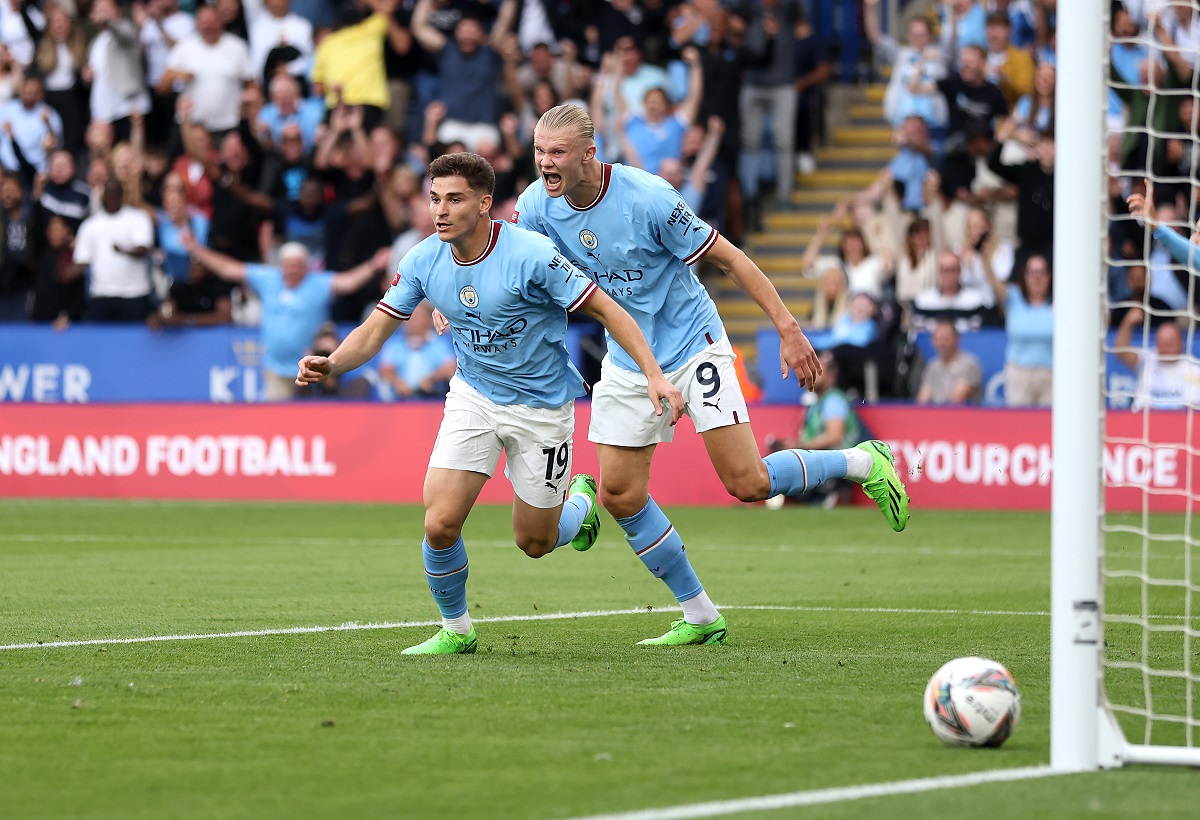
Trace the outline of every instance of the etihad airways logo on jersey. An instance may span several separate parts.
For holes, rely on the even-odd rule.
[[[461,342],[474,353],[497,353],[516,348],[519,342],[519,338],[530,325],[525,318],[518,318],[499,330],[467,328],[453,328],[459,335]]]

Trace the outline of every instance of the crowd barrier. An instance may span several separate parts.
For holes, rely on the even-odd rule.
[[[173,404],[0,404],[0,497],[303,500],[307,501],[420,502],[425,467],[442,414],[442,403],[304,403],[283,405]],[[862,408],[861,414],[874,435],[890,442],[910,491],[919,524],[919,509],[1049,510],[1052,472],[1050,411],[979,408],[950,409],[882,405]],[[1200,473],[1187,457],[1200,449],[1185,412],[1160,412],[1148,416],[1121,411],[1108,414],[1108,433],[1113,439],[1103,458],[1107,475],[1116,485],[1106,496],[1109,509],[1179,511],[1188,508],[1189,477]],[[711,469],[702,441],[685,418],[673,443],[658,448],[650,488],[660,504],[735,505]],[[794,434],[801,422],[801,408],[760,404],[750,413],[759,444],[768,435]],[[575,471],[596,472],[595,448],[585,441],[591,404],[578,402]],[[512,491],[499,472],[480,497],[485,502],[507,502]]]

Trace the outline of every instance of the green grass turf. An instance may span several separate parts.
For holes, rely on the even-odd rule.
[[[695,567],[730,622],[730,645],[660,650],[635,647],[636,640],[665,631],[676,611],[666,589],[644,571],[607,517],[599,543],[585,555],[566,549],[534,563],[511,546],[509,509],[481,506],[467,524],[472,613],[478,618],[641,607],[645,613],[562,620],[479,624],[478,656],[402,659],[398,650],[433,633],[422,627],[0,651],[0,817],[352,817],[551,818],[1046,764],[1048,760],[1049,520],[1045,514],[917,512],[907,533],[895,535],[872,509],[671,509]],[[419,508],[374,506],[3,501],[0,512],[0,644],[436,619],[421,570]],[[918,817],[996,809],[1010,817],[1193,817],[1200,797],[1200,772],[1132,766],[1123,770],[784,810],[757,817]],[[934,740],[921,718],[920,696],[928,676],[945,660],[968,653],[996,657],[1012,670],[1023,691],[1023,721],[1002,750],[946,749]],[[1127,683],[1132,703],[1141,678]]]

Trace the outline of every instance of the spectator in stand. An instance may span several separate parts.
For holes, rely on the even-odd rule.
[[[1122,293],[1116,295],[1110,294],[1110,309],[1108,325],[1110,329],[1118,328],[1132,309],[1142,309],[1149,315],[1149,325],[1153,328],[1166,321],[1170,321],[1171,306],[1161,299],[1148,293],[1147,288],[1148,279],[1146,266],[1138,260],[1123,266],[1124,277]]]
[[[826,331],[809,332],[808,337],[816,350],[835,350],[843,346],[866,348],[878,337],[878,328],[875,321],[879,306],[871,294],[860,291],[850,293],[848,301],[848,309],[838,316]]]
[[[315,49],[311,77],[314,95],[325,97],[326,108],[331,111],[341,105],[361,107],[363,111],[364,127],[369,130],[382,121],[385,112],[391,105],[384,56],[384,45],[388,35],[396,0],[354,0],[341,6],[340,15],[342,23],[337,30],[320,39]]]
[[[150,99],[144,78],[138,30],[131,21],[121,18],[115,0],[93,0],[90,16],[91,23],[100,31],[91,42],[88,54],[88,61],[82,72],[83,82],[91,84],[90,99],[91,121],[110,124],[112,128],[112,142],[128,140],[132,129],[131,114],[146,115],[150,110]]]
[[[1014,139],[1024,153],[1024,160],[1032,159],[1036,148],[1036,143],[1040,134],[1053,131],[1054,121],[1056,70],[1053,65],[1042,63],[1035,70],[1033,92],[1020,98],[1013,107],[1012,114],[996,128],[996,140],[1003,143]],[[1005,157],[1006,165],[1015,162]]]
[[[301,183],[299,194],[296,200],[280,202],[274,223],[275,235],[285,243],[299,243],[307,249],[311,263],[318,267],[324,267],[329,243],[328,231],[331,223],[330,212],[343,206],[337,203],[330,205],[325,202],[323,185],[319,179],[312,176]]]
[[[946,75],[944,55],[934,38],[930,20],[923,16],[911,16],[907,25],[907,45],[901,46],[889,35],[881,31],[880,18],[883,12],[882,0],[865,0],[864,17],[865,32],[881,63],[892,65],[892,71],[884,97],[884,113],[893,126],[899,128],[905,119],[911,116],[921,117],[931,129],[938,129],[939,133],[946,127],[946,103],[936,89],[936,83]]]
[[[1018,267],[1025,257],[1032,253],[1051,254],[1053,249],[1055,140],[1053,131],[1049,130],[1039,136],[1035,150],[1035,158],[1020,165],[1004,165],[999,161],[1003,145],[997,143],[988,159],[988,169],[999,177],[1015,185],[1018,189],[1017,206]]]
[[[33,63],[36,43],[47,23],[42,12],[36,4],[21,0],[4,0],[0,5],[0,37],[18,64],[24,68],[28,67]]]
[[[72,257],[72,244],[74,236],[67,220],[58,216],[50,216],[45,222],[45,239],[38,253],[34,278],[34,296],[31,314],[32,322],[52,322],[56,330],[65,329],[72,322],[82,320],[85,309],[85,283],[81,268],[74,265]]]
[[[465,16],[455,25],[453,38],[448,38],[429,22],[434,0],[418,0],[412,19],[412,34],[424,49],[437,58],[439,86],[437,98],[445,107],[446,113],[438,128],[437,137],[442,143],[461,142],[472,152],[484,143],[500,144],[501,140],[498,124],[500,113],[499,79],[502,75],[504,65],[499,52],[512,26],[516,10],[516,0],[503,0],[490,34],[486,32],[480,20]]]
[[[717,6],[706,17],[709,41],[701,47],[704,88],[708,90],[702,99],[698,118],[703,121],[715,115],[724,122],[724,134],[715,164],[719,173],[728,179],[725,189],[725,198],[720,208],[726,217],[723,231],[734,244],[741,245],[745,231],[743,193],[738,176],[741,138],[740,101],[744,76],[748,67],[765,65],[765,53],[756,52],[745,43],[746,20],[734,12]],[[760,45],[767,46],[765,39]]]
[[[1141,308],[1131,308],[1121,323],[1113,342],[1113,348],[1118,360],[1137,375],[1137,384],[1131,408],[1136,411],[1155,409],[1194,409],[1200,406],[1200,364],[1186,353],[1183,335],[1178,324],[1171,322],[1161,323],[1154,332],[1154,350],[1148,350],[1144,340],[1140,350],[1131,346],[1133,329],[1145,323],[1145,316]]]
[[[1156,177],[1175,178],[1180,182],[1159,182],[1160,196],[1190,196],[1193,163],[1200,162],[1200,121],[1194,99],[1189,96],[1178,100],[1178,122],[1174,124],[1170,133],[1155,140],[1156,150],[1152,159],[1152,168]]]
[[[906,118],[893,135],[893,142],[897,147],[897,152],[870,186],[858,197],[859,201],[874,203],[894,194],[898,197],[900,209],[913,213],[921,212],[926,206],[924,195],[928,176],[932,169],[935,158],[927,123],[921,117],[914,115]]]
[[[686,167],[683,161],[671,159],[662,160],[656,172],[674,186],[689,207],[710,225],[720,221],[711,219],[711,211],[705,207],[709,185],[709,174],[717,155],[724,131],[724,125],[718,116],[709,117],[708,128],[702,133],[700,149],[688,158],[688,139],[686,135],[684,145],[685,159],[691,159],[691,165]],[[723,201],[723,197],[717,196],[717,202]],[[694,127],[688,134],[697,133]]]
[[[849,293],[845,273],[841,261],[835,256],[821,256],[816,259],[810,270],[819,283],[815,296],[813,314],[806,328],[819,331],[831,328],[848,311]]]
[[[850,293],[865,292],[877,299],[882,295],[883,283],[888,266],[883,258],[870,252],[861,229],[856,226],[845,227],[838,243],[838,254],[846,274]],[[812,269],[819,253],[833,225],[845,225],[848,212],[848,202],[842,201],[837,204],[829,215],[823,216],[806,250],[802,263],[802,269]]]
[[[23,67],[14,60],[6,46],[0,41],[0,102],[6,102],[17,94],[23,74]]]
[[[501,51],[506,63],[506,71],[512,71],[509,93],[514,100],[518,97],[531,97],[540,83],[549,83],[559,100],[568,98],[574,91],[571,76],[576,64],[577,53],[575,45],[568,39],[558,44],[561,56],[557,56],[549,42],[539,42],[528,51],[526,60],[522,58],[519,35],[513,34],[507,38]]]
[[[796,23],[803,17],[799,0],[764,0],[752,13],[746,31],[747,46],[760,53],[767,53],[767,42],[772,42],[768,63],[764,67],[748,71],[741,91],[740,110],[742,132],[739,174],[746,197],[753,201],[753,222],[758,223],[764,203],[758,193],[763,177],[774,176],[775,198],[781,205],[789,200],[794,184],[795,169],[794,144],[796,112]],[[761,151],[768,115],[771,121],[771,140],[774,157],[773,166],[763,167]]]
[[[198,243],[207,245],[209,236],[209,219],[202,214],[188,209],[185,184],[177,174],[169,174],[162,185],[162,208],[154,212],[157,243],[156,258],[168,278],[173,281],[185,282],[192,277],[190,254],[183,240],[184,234],[189,234]]]
[[[165,327],[226,325],[232,321],[232,304],[230,283],[216,276],[198,261],[188,257],[186,275],[172,279],[167,297],[158,308],[147,320],[147,326],[156,330]]]
[[[45,100],[61,117],[63,129],[62,146],[73,154],[79,153],[84,147],[83,137],[89,118],[86,90],[81,80],[80,74],[87,61],[87,41],[81,26],[76,25],[71,13],[57,2],[48,2],[46,8],[47,26],[38,44],[35,62],[36,69],[45,79]]]
[[[435,229],[432,217],[429,212],[427,199],[420,190],[421,181],[419,177],[414,180],[414,187],[405,200],[405,206],[410,214],[410,221],[407,229],[399,233],[391,245],[387,270],[395,271],[406,254],[422,240],[434,234]],[[390,280],[384,284],[390,287]]]
[[[0,162],[7,171],[20,171],[25,164],[38,174],[46,173],[48,154],[60,145],[62,137],[62,121],[58,113],[44,102],[44,80],[39,74],[27,73],[22,81],[19,98],[11,100],[0,106],[0,128],[4,138],[0,142]]]
[[[190,158],[203,166],[204,174],[213,184],[210,246],[241,261],[255,261],[261,257],[258,239],[259,224],[273,212],[275,204],[268,192],[271,183],[262,181],[263,150],[251,134],[248,123],[243,120],[239,130],[228,132],[222,137],[218,154],[205,153],[203,143],[196,139],[196,124],[191,120],[192,104],[188,97],[180,99],[181,132],[185,137],[184,146]]]
[[[797,95],[794,146],[796,153],[796,169],[799,174],[808,175],[815,172],[816,166],[813,144],[825,122],[824,112],[825,102],[824,85],[833,77],[826,42],[816,34],[802,12],[794,24],[795,44],[795,90]]]
[[[366,400],[371,398],[371,384],[366,378],[347,373],[342,375],[330,375],[318,383],[302,387],[298,385],[293,385],[293,398],[300,400]],[[333,322],[325,322],[319,329],[305,354],[328,357],[335,351],[342,341]]]
[[[269,401],[287,401],[293,397],[296,363],[305,352],[320,327],[329,317],[329,309],[336,295],[356,291],[382,271],[387,259],[386,250],[377,252],[371,259],[343,273],[310,272],[307,250],[300,244],[288,243],[280,249],[278,267],[245,263],[184,238],[189,250],[203,265],[223,279],[236,284],[247,284],[257,293],[263,304],[262,327],[265,398]]]
[[[448,392],[449,382],[457,367],[457,359],[449,339],[438,335],[434,330],[432,308],[427,301],[422,301],[402,328],[402,333],[397,333],[384,345],[377,358],[379,376],[388,390],[381,390],[381,399],[398,400],[443,396]]]
[[[178,42],[169,53],[167,67],[157,87],[159,94],[170,93],[179,82],[182,86],[181,96],[189,102],[191,121],[202,125],[219,140],[226,133],[238,126],[243,88],[254,82],[255,76],[246,42],[223,30],[215,7],[205,5],[198,8],[196,14],[196,31]]]
[[[285,209],[298,202],[302,184],[315,177],[315,172],[311,165],[311,161],[306,152],[302,128],[296,123],[290,123],[282,126],[269,158],[270,169],[266,176],[274,182],[269,194],[275,202],[276,210]],[[290,77],[283,80],[290,81]]]
[[[139,29],[139,39],[145,56],[146,78],[150,88],[151,110],[147,122],[147,138],[153,144],[166,145],[171,141],[175,120],[177,93],[182,86],[181,82],[164,85],[163,78],[167,71],[170,52],[182,41],[192,36],[196,28],[195,17],[180,10],[178,0],[149,0],[144,3],[135,2],[132,6],[133,18]]]
[[[987,307],[1003,306],[1003,300],[998,303],[992,299],[992,288],[985,269],[985,255],[997,280],[1008,283],[1013,270],[1015,251],[1011,243],[1001,238],[993,232],[991,219],[986,209],[977,206],[970,210],[967,216],[963,242],[954,244],[953,248],[959,257],[962,268],[962,279],[964,286],[981,290],[988,294]]]
[[[913,302],[917,295],[935,285],[938,260],[938,250],[933,244],[931,227],[929,219],[921,217],[910,222],[907,228],[904,248],[898,259],[895,278],[895,297],[906,311],[911,311]]]
[[[961,65],[961,58],[967,49],[973,47],[985,51],[987,44],[986,27],[987,13],[981,0],[943,0],[940,12],[942,25],[941,30],[941,46],[951,66]]]
[[[284,127],[290,124],[297,126],[303,145],[303,150],[308,151],[313,148],[318,130],[325,116],[324,102],[319,98],[303,98],[298,80],[287,74],[279,74],[271,79],[268,87],[269,101],[258,113],[258,122],[269,131],[272,145],[279,147],[282,141]]]
[[[154,241],[154,228],[150,216],[139,208],[123,204],[123,188],[117,180],[111,178],[103,187],[102,210],[85,219],[80,227],[75,243],[73,261],[77,266],[89,266],[88,289],[89,298],[85,317],[88,322],[142,322],[156,309],[147,257]]]
[[[265,87],[281,73],[297,78],[306,78],[309,72],[314,48],[312,23],[291,10],[291,0],[262,0],[262,7],[248,22],[248,39],[250,59],[257,80]]]
[[[944,151],[948,153],[964,150],[968,126],[971,121],[982,123],[990,131],[994,128],[996,119],[1008,115],[1008,106],[999,88],[987,80],[983,70],[986,64],[986,50],[977,46],[971,45],[962,50],[959,70],[937,81],[936,88],[943,96],[947,105],[948,133]],[[932,90],[926,86],[917,86],[920,93]]]
[[[0,178],[0,321],[26,321],[30,314],[30,300],[34,275],[36,238],[33,228],[33,209],[19,175],[5,171]]]
[[[1053,330],[1053,299],[1052,276],[1048,257],[1035,253],[1027,258],[1023,268],[1013,281],[1003,283],[991,269],[987,253],[980,253],[984,269],[995,295],[996,303],[1004,317],[1007,342],[1005,356],[1005,386],[1006,402],[1009,407],[1049,406],[1052,400]]]
[[[938,321],[933,330],[931,341],[936,354],[934,358],[926,363],[916,397],[916,402],[923,405],[976,404],[981,400],[983,383],[981,363],[974,355],[961,349],[959,332],[951,320]]]
[[[985,75],[988,81],[996,85],[1002,92],[1010,111],[1019,99],[1033,93],[1035,66],[1030,53],[1013,45],[1011,41],[1011,25],[1008,15],[1002,12],[995,12],[987,16],[986,30],[987,52]]]
[[[59,216],[65,220],[72,237],[82,222],[90,213],[90,194],[86,184],[76,178],[76,164],[73,156],[68,150],[60,149],[51,154],[48,164],[48,172],[38,202],[38,223],[44,225],[51,216]]]
[[[942,319],[952,321],[960,332],[978,329],[982,324],[987,309],[985,304],[988,295],[975,288],[964,288],[961,279],[961,264],[956,254],[949,250],[939,253],[935,286],[917,295],[913,302],[912,326],[917,329],[931,330]]]
[[[689,68],[689,81],[687,98],[678,106],[673,106],[664,88],[653,88],[647,91],[643,100],[642,115],[625,111],[623,96],[616,95],[618,120],[617,131],[623,163],[655,173],[664,159],[682,159],[684,135],[696,117],[703,91],[699,51],[693,47],[686,47],[682,55]],[[602,66],[602,79],[607,78],[610,83],[615,83],[619,65],[613,55],[607,55]],[[605,124],[601,121],[598,125],[602,130]]]

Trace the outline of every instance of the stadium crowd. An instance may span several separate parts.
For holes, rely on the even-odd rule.
[[[643,167],[669,180],[700,215],[737,243],[812,170],[831,70],[827,44],[812,31],[807,0],[398,0],[137,0],[0,0],[0,322],[145,322],[155,328],[232,322],[261,327],[279,363],[312,348],[326,321],[355,322],[376,303],[402,255],[433,231],[426,207],[425,167],[440,154],[463,149],[483,154],[497,170],[494,218],[509,218],[517,195],[532,181],[531,138],[536,117],[561,101],[576,100],[593,114],[600,158]],[[889,77],[883,110],[894,130],[895,154],[870,187],[834,208],[813,237],[802,266],[818,283],[813,316],[801,317],[815,344],[837,358],[840,384],[867,395],[935,402],[979,400],[979,386],[918,384],[914,333],[950,323],[954,339],[988,325],[1005,328],[1007,401],[1015,406],[1050,402],[1056,0],[911,0],[885,33],[882,0],[863,0],[862,28]],[[1188,277],[1158,244],[1143,265],[1144,234],[1124,205],[1142,171],[1176,179],[1190,176],[1200,119],[1190,96],[1148,95],[1133,87],[1112,92],[1110,294],[1113,303],[1145,298],[1153,324],[1189,306]],[[1119,83],[1190,89],[1200,60],[1200,20],[1191,4],[1112,0],[1112,75]],[[381,389],[394,397],[437,392],[446,361],[422,328],[419,356],[398,343]],[[1189,214],[1192,185],[1160,184],[1155,196],[1159,221],[1169,224]],[[837,255],[821,254],[834,232]],[[1148,140],[1144,124],[1169,138]]]

